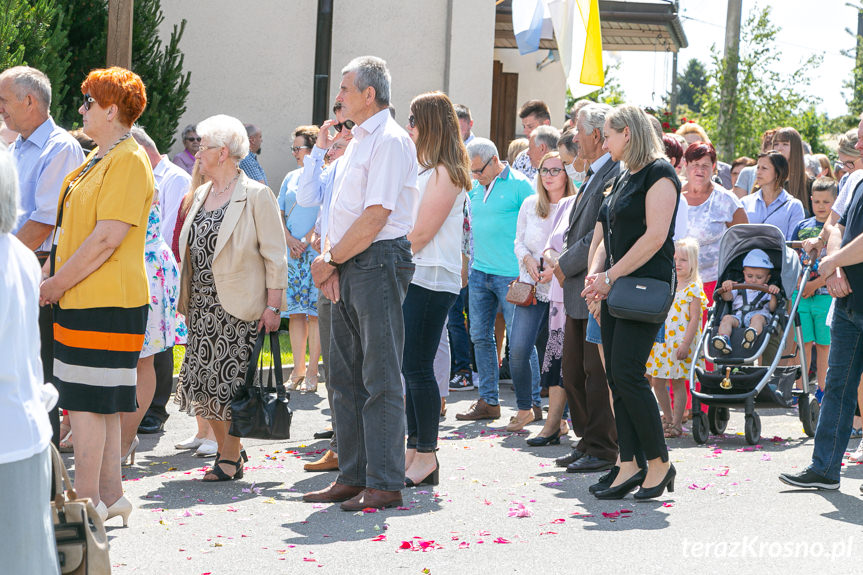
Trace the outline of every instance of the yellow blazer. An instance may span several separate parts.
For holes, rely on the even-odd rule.
[[[63,221],[55,230],[55,273],[60,270],[92,232],[99,220],[116,220],[128,223],[131,227],[119,246],[103,264],[80,282],[64,293],[59,302],[62,309],[84,309],[100,307],[132,308],[147,305],[149,298],[149,285],[143,256],[145,247],[148,218],[155,188],[153,172],[146,154],[131,136],[119,144],[70,189],[69,184],[75,179],[98,150],[94,150],[82,165],[67,175],[62,185],[58,205],[58,215],[63,209]]]
[[[244,321],[258,320],[267,306],[267,289],[282,289],[280,308],[283,312],[287,307],[285,290],[288,284],[287,247],[278,205],[272,191],[266,186],[248,178],[241,172],[227,208],[218,235],[213,258],[212,269],[219,300],[226,312]],[[198,188],[180,234],[179,243],[181,258],[181,283],[178,310],[187,316],[191,290],[191,264],[189,258],[189,239],[191,227],[211,188],[211,183],[207,183]]]

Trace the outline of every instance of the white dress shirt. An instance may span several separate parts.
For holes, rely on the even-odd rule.
[[[172,243],[178,212],[184,196],[189,190],[191,185],[191,176],[182,168],[171,162],[166,155],[162,155],[161,160],[153,170],[156,186],[159,191],[159,198],[161,210],[161,235],[169,247]]]
[[[391,212],[384,226],[375,238],[374,242],[398,238],[406,235],[412,230],[419,205],[419,194],[417,182],[418,168],[414,143],[403,129],[393,119],[386,108],[352,129],[353,138],[342,157],[335,179],[332,208],[329,214],[328,233],[330,246],[336,245],[367,207],[380,205]]]

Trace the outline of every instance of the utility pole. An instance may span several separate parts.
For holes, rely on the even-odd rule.
[[[718,125],[720,132],[720,157],[729,162],[733,159],[735,148],[734,142],[736,130],[736,94],[738,81],[739,49],[739,44],[741,25],[742,0],[728,0],[725,42],[725,72],[721,89],[720,108],[718,118]]]
[[[679,50],[675,50],[673,54],[672,73],[672,80],[670,102],[670,112],[672,121],[676,121],[676,111],[678,103],[679,94],[678,83],[678,58]],[[675,13],[679,13],[679,1],[675,0],[674,5]]]
[[[134,8],[134,0],[109,0],[108,9],[108,33],[106,66],[116,66],[131,69],[133,16]]]

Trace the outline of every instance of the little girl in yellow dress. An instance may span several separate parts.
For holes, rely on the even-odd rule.
[[[686,384],[695,350],[702,333],[702,313],[708,302],[697,270],[698,254],[698,242],[691,237],[676,241],[674,257],[677,277],[677,287],[675,297],[664,325],[666,342],[654,344],[646,369],[662,412],[666,437],[679,437],[682,433],[682,421],[687,399]],[[668,387],[670,383],[673,387],[675,402],[673,413]]]

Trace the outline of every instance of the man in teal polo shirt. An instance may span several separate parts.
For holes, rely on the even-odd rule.
[[[469,280],[470,335],[474,345],[479,381],[479,400],[466,412],[455,416],[460,420],[497,419],[500,415],[498,384],[498,359],[494,333],[494,325],[499,306],[503,311],[508,339],[515,307],[505,299],[508,286],[519,274],[518,262],[514,252],[514,244],[518,215],[522,202],[535,192],[531,182],[524,176],[499,159],[499,153],[494,143],[484,138],[476,138],[467,147],[475,184],[470,193],[474,258]]]

